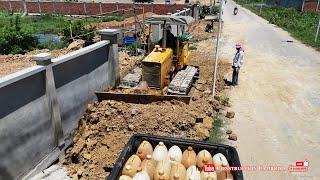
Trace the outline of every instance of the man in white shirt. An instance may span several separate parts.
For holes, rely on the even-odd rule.
[[[242,44],[237,43],[236,45],[236,49],[237,51],[233,59],[232,66],[233,70],[232,79],[232,86],[237,86],[238,84],[238,78],[240,67],[241,67],[243,63],[244,51],[241,45]]]

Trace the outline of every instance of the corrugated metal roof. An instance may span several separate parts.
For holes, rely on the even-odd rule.
[[[187,24],[187,25],[193,22],[194,20],[195,19],[189,16],[180,16],[162,15],[154,15],[145,18],[145,23],[150,24],[164,24],[164,21],[166,21],[166,24],[179,24],[183,25]]]

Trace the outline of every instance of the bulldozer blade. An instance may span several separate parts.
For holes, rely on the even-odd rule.
[[[95,93],[97,97],[99,102],[103,101],[104,100],[111,100],[122,101],[127,103],[146,104],[158,101],[168,101],[175,100],[183,102],[187,104],[189,104],[191,97],[192,96],[184,95],[160,95],[140,94],[129,94],[121,93],[105,92],[101,92],[97,91]]]

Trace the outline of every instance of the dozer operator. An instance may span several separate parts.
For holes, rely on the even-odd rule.
[[[166,45],[167,48],[170,48],[174,51],[172,52],[176,52],[177,46],[176,40],[177,38],[172,34],[171,30],[171,26],[169,24],[166,28],[166,35],[167,35],[166,39],[167,37],[166,42],[167,40]],[[163,46],[162,41],[163,43],[163,38],[161,38],[161,39],[158,43],[162,48]]]

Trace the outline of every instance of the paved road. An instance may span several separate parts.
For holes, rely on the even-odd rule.
[[[293,38],[286,32],[244,9],[240,7],[238,16],[231,15],[235,4],[229,0],[224,11],[224,21],[222,51],[222,57],[226,58],[231,61],[234,51],[234,46],[236,42],[244,43],[245,55],[245,63],[240,73],[240,85],[236,88],[230,90],[232,109],[236,112],[236,117],[230,125],[231,129],[238,135],[238,141],[234,143],[238,150],[243,165],[255,165],[288,167],[298,161],[308,160],[310,165],[307,173],[274,172],[266,171],[244,171],[245,179],[291,180],[296,179],[320,179],[320,61],[320,53],[302,44]],[[293,43],[285,42],[292,39]]]

